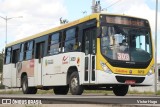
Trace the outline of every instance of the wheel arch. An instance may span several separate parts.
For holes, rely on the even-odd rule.
[[[78,70],[76,66],[70,66],[67,71],[67,79],[66,77],[67,81],[67,86],[69,84],[69,80],[72,73],[74,72],[78,72]]]

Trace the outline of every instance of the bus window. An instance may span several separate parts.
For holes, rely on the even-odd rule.
[[[65,40],[64,47],[64,52],[76,51],[79,50],[81,44],[80,43],[78,40],[78,30],[76,28],[72,28],[72,29],[67,30],[65,34],[65,38],[64,42]]]
[[[136,38],[136,48],[143,50],[149,53],[151,53],[151,48],[150,50],[149,43],[150,43],[149,38],[146,37],[148,36],[142,35],[138,35]],[[146,35],[148,35],[147,33]]]
[[[88,55],[89,53],[89,32],[86,32],[85,37],[85,54]]]
[[[95,54],[96,52],[96,29],[92,29],[91,31],[92,39],[92,52],[90,53]]]
[[[11,48],[7,48],[6,50],[6,54],[5,57],[6,55],[5,60],[5,64],[7,64],[11,63]]]
[[[20,54],[19,61],[23,61],[24,55],[24,44],[21,44],[20,48],[20,52],[19,56]]]
[[[60,33],[58,33],[51,35],[49,38],[49,49],[48,47],[49,50],[48,51],[49,55],[55,54],[59,54],[57,53],[61,52],[60,45],[60,39],[61,41],[60,37]]]
[[[25,59],[28,60],[33,58],[33,41],[30,41],[26,43],[25,46]]]
[[[12,59],[12,63],[17,63],[19,60],[19,49],[15,49],[17,50],[13,50]]]

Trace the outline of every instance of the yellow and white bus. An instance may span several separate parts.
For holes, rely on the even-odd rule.
[[[149,23],[147,20],[130,16],[95,13],[80,19],[60,26],[40,33],[20,40],[14,42],[7,45],[5,49],[5,56],[3,70],[3,84],[8,87],[17,87],[22,88],[24,94],[36,94],[37,89],[53,89],[55,94],[60,95],[58,94],[64,95],[68,93],[69,89],[72,95],[81,95],[84,90],[102,90],[112,90],[116,96],[123,96],[127,94],[129,86],[147,86],[152,85],[153,81],[154,74],[153,63],[154,65],[152,39]]]

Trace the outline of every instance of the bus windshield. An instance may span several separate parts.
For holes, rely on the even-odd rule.
[[[150,29],[144,28],[128,27],[120,25],[110,25],[106,26],[102,26],[101,28],[102,30],[101,43],[101,48],[102,54],[108,58],[112,59],[113,60],[126,61],[141,62],[145,62],[151,59],[152,55],[151,46],[151,42],[149,30]]]

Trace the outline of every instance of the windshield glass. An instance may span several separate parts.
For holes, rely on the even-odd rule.
[[[152,55],[151,44],[151,42],[149,30],[148,28],[141,27],[143,28],[137,27],[125,26],[113,24],[110,25],[104,26],[101,26],[102,33],[101,36],[101,50],[102,54],[108,58],[113,60],[124,61],[142,62],[145,62],[151,59]]]

